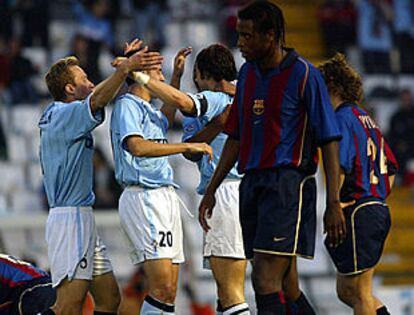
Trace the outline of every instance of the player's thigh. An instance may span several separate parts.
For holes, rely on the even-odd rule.
[[[373,267],[365,272],[354,275],[347,275],[337,274],[337,292],[339,297],[343,300],[349,301],[351,302],[365,295],[372,296],[372,282],[374,271]]]
[[[213,256],[209,258],[210,266],[212,270],[215,279],[218,285],[223,289],[227,288],[236,290],[244,287],[244,282],[246,266],[247,262],[243,259],[228,258],[222,257],[217,257]]]
[[[76,279],[69,281],[65,278],[61,283],[56,289],[57,295],[57,299],[56,303],[59,308],[65,308],[70,307],[74,305],[81,307],[85,299],[87,293],[90,287],[90,280],[82,280]]]
[[[94,299],[97,308],[102,308],[106,310],[114,309],[116,310],[120,302],[120,294],[118,285],[113,272],[109,272],[102,275],[94,276],[90,287],[90,291]]]

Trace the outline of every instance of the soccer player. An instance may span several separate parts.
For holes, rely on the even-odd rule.
[[[129,243],[131,260],[135,264],[142,264],[148,281],[148,293],[141,309],[141,315],[174,314],[174,304],[177,286],[179,263],[184,262],[182,227],[181,223],[179,198],[175,191],[176,185],[173,180],[173,171],[168,161],[168,155],[184,153],[212,155],[211,147],[204,143],[189,143],[169,144],[167,140],[167,128],[172,125],[175,114],[175,108],[165,105],[159,110],[155,108],[149,103],[154,95],[145,87],[131,80],[128,92],[117,99],[111,119],[111,130],[112,146],[115,163],[115,171],[118,182],[125,188],[119,200],[119,210],[122,228],[126,235]],[[189,53],[190,49],[182,49],[176,57],[172,84],[178,85],[177,74],[183,71],[185,58]],[[165,80],[160,68],[147,73],[159,80]],[[127,56],[135,51],[130,50]]]
[[[346,237],[343,243],[334,248],[327,246],[328,251],[337,269],[337,291],[339,299],[352,308],[357,315],[379,314],[384,315],[389,314],[386,307],[372,294],[372,281],[375,267],[381,256],[385,240],[390,228],[390,216],[389,209],[385,201],[391,190],[398,165],[393,154],[373,119],[357,103],[361,101],[363,93],[361,77],[346,61],[344,56],[338,53],[331,59],[318,66],[325,79],[342,136],[340,144],[340,164],[341,168],[340,181],[341,185],[340,196],[346,221]]]
[[[193,72],[193,79],[199,93],[195,94],[186,94],[152,77],[145,85],[151,92],[159,96],[162,101],[167,105],[179,108],[186,117],[183,122],[183,140],[190,143],[195,142],[206,142],[211,144],[215,155],[211,164],[206,156],[185,154],[188,159],[197,162],[201,175],[201,182],[197,189],[198,193],[202,195],[220,158],[222,149],[227,137],[222,131],[228,112],[227,108],[233,101],[236,87],[232,82],[237,78],[237,72],[234,59],[230,50],[221,44],[214,44],[202,50],[197,56]],[[238,192],[241,177],[234,166],[217,192],[218,203],[217,210],[209,222],[213,228],[205,234],[203,255],[208,261],[217,284],[219,301],[217,311],[221,314],[250,314],[248,306],[245,302],[244,291],[244,283],[246,263],[238,211]]]
[[[95,199],[92,189],[92,171],[93,139],[90,132],[104,120],[104,107],[112,100],[131,71],[149,69],[160,65],[162,58],[158,53],[151,53],[145,48],[123,62],[112,75],[95,87],[88,79],[75,57],[67,57],[59,60],[51,66],[46,76],[46,82],[50,93],[54,100],[45,110],[39,122],[40,134],[40,157],[44,180],[44,184],[50,209],[46,227],[46,236],[53,286],[57,288],[57,301],[53,309],[58,314],[80,314],[83,301],[89,289],[95,300],[95,314],[115,314],[119,305],[120,295],[104,245],[97,234],[91,206]]]
[[[55,290],[52,286],[50,275],[46,272],[36,267],[25,261],[20,260],[8,255],[0,254],[0,313],[4,315],[12,315],[35,314],[49,315],[54,314],[49,307],[52,307],[56,299],[56,294]]]
[[[284,37],[285,33],[283,13],[278,6],[266,1],[255,1],[238,12],[237,30],[239,34],[238,46],[247,61],[239,72],[236,95],[224,131],[229,136],[223,149],[222,156],[200,205],[200,216],[202,224],[206,230],[210,227],[206,219],[212,216],[217,189],[237,161],[239,173],[245,173],[240,186],[240,216],[246,257],[253,260],[252,278],[259,315],[286,314],[282,289],[284,276],[292,265],[292,257],[301,256],[311,259],[314,253],[316,213],[316,190],[314,176],[317,166],[317,147],[321,145],[327,181],[327,198],[325,221],[328,236],[332,246],[339,244],[345,229],[343,216],[339,201],[339,165],[338,142],[340,135],[324,82],[318,70],[292,50],[284,47]],[[306,314],[313,313],[303,294],[298,293],[295,302],[304,308],[302,312]]]

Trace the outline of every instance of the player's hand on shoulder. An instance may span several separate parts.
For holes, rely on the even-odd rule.
[[[187,148],[186,153],[193,154],[201,153],[203,154],[207,154],[209,158],[209,161],[211,161],[213,157],[213,150],[210,145],[209,145],[205,143],[187,143]]]
[[[346,228],[345,217],[343,213],[343,208],[341,203],[336,202],[327,205],[324,216],[324,232],[327,233],[328,243],[330,247],[336,247],[340,245],[344,240],[346,236]]]
[[[206,193],[201,201],[199,208],[199,222],[202,228],[206,233],[209,231],[210,227],[207,222],[208,221],[206,220],[211,218],[216,201],[214,194],[208,193]]]
[[[185,67],[185,62],[188,55],[191,54],[192,50],[192,47],[187,47],[180,49],[177,53],[174,59],[174,64],[173,75],[180,78],[183,75]]]

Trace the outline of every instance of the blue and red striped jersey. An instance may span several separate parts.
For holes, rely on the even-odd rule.
[[[46,272],[40,269],[35,267],[29,263],[24,261],[20,260],[8,255],[0,254],[0,304],[4,302],[12,295],[14,290],[21,286],[22,286],[33,280],[50,276]]]
[[[297,168],[309,173],[315,173],[317,166],[317,146],[341,138],[325,83],[319,71],[307,61],[302,58],[292,49],[288,49],[286,56],[278,66],[263,74],[256,63],[246,62],[242,67],[239,74],[236,95],[226,124],[225,131],[228,135],[240,141],[239,172],[243,173],[250,170],[257,170],[270,168],[289,167]]]
[[[340,143],[340,163],[345,175],[345,180],[341,190],[341,201],[357,200],[363,198],[376,198],[384,201],[390,192],[389,176],[394,175],[398,169],[398,164],[393,154],[375,122],[365,111],[356,104],[352,103],[345,103],[336,108],[336,116],[339,127],[342,134],[342,139]]]

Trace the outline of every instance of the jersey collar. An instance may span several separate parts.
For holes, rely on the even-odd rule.
[[[346,107],[350,107],[359,106],[355,103],[351,102],[345,102],[341,104],[335,109],[335,112],[337,112],[341,109]]]
[[[282,60],[279,65],[271,69],[264,75],[262,74],[258,65],[257,62],[254,62],[254,67],[256,71],[256,73],[260,76],[265,76],[278,74],[284,70],[290,67],[296,62],[299,57],[298,53],[292,48],[284,48],[284,51],[287,53]]]

